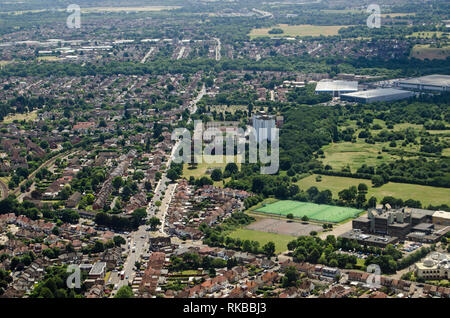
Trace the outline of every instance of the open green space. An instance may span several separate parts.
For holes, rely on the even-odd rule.
[[[371,180],[343,177],[322,175],[322,181],[318,182],[316,180],[316,175],[312,175],[303,179],[302,179],[296,183],[302,190],[306,190],[314,185],[321,191],[328,189],[333,193],[333,198],[338,198],[338,194],[341,190],[349,188],[351,186],[357,186],[361,183],[365,183],[368,187],[368,191],[366,198],[368,199],[372,196],[376,197],[380,202],[385,196],[391,196],[405,200],[411,199],[421,201],[423,206],[445,204],[450,205],[450,189],[419,185],[390,182],[378,188],[372,188]]]
[[[338,31],[343,28],[348,27],[344,25],[325,26],[313,25],[294,25],[280,24],[274,27],[253,29],[250,33],[250,37],[254,38],[266,36],[273,37],[280,37],[289,36],[293,37],[300,36],[298,37],[315,36],[330,36],[339,35]],[[275,28],[284,30],[282,34],[270,34],[269,31]]]
[[[411,51],[411,57],[412,57],[423,60],[427,59],[431,60],[435,59],[439,59],[443,60],[448,59],[446,58],[450,56],[450,46],[446,45],[439,48],[434,47],[430,47],[430,45],[415,45]]]
[[[224,170],[226,166],[229,162],[235,162],[238,166],[240,170],[241,164],[237,162],[237,156],[228,156],[224,155],[221,159],[220,156],[204,156],[202,162],[197,165],[193,170],[189,164],[183,164],[183,177],[188,179],[192,176],[196,178],[199,178],[203,176],[209,176],[208,170],[219,168],[218,169]],[[206,160],[211,161],[222,161],[220,162],[211,162],[213,163],[206,162]]]
[[[332,169],[339,170],[344,167],[350,166],[351,170],[354,172],[364,164],[373,166],[388,162],[398,158],[382,151],[383,143],[371,144],[366,143],[362,140],[358,139],[357,143],[345,142],[333,143],[322,148],[326,157],[321,159],[324,165],[329,165],[334,168]]]
[[[36,119],[37,117],[37,111],[33,111],[31,112],[22,114],[20,113],[12,114],[7,116],[3,119],[3,123],[6,124],[8,124],[14,122],[15,120],[22,121],[32,121]]]
[[[257,231],[245,229],[240,228],[230,233],[228,236],[235,239],[237,238],[241,239],[241,241],[245,240],[258,241],[261,247],[270,241],[274,242],[275,246],[275,253],[278,254],[283,252],[287,250],[287,244],[297,238],[292,236],[272,233],[269,233]]]
[[[274,203],[266,205],[263,207],[256,210],[256,212],[266,213],[286,216],[287,215],[292,213],[294,217],[301,218],[306,215],[310,219],[318,221],[339,223],[345,220],[356,216],[362,212],[361,210],[351,208],[317,204],[313,203],[287,200],[281,200]]]

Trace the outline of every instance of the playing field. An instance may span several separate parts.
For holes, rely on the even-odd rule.
[[[19,113],[15,114],[11,114],[7,116],[3,119],[3,123],[6,124],[8,124],[13,122],[16,120],[21,121],[25,120],[26,121],[34,121],[37,117],[37,111],[33,111],[28,113],[22,114]]]
[[[294,25],[280,24],[275,27],[254,29],[250,32],[250,37],[253,38],[265,36],[274,37],[280,37],[291,36],[293,37],[298,36],[302,37],[309,36],[331,36],[338,35],[339,30],[349,26],[330,26],[308,25]],[[280,28],[285,32],[282,34],[269,34],[269,31],[274,28]]]
[[[365,183],[369,188],[366,197],[368,199],[373,196],[377,198],[379,203],[385,196],[392,196],[404,200],[412,199],[421,201],[423,206],[445,204],[450,205],[450,189],[412,184],[406,184],[391,182],[377,188],[373,188],[372,185],[371,180],[323,175],[321,181],[317,183],[316,179],[317,175],[312,175],[300,180],[296,183],[302,190],[306,190],[313,186],[317,187],[321,191],[328,189],[333,193],[333,198],[337,199],[340,191],[348,188],[351,186],[357,186],[361,183]]]
[[[283,252],[287,250],[287,244],[291,241],[297,238],[294,236],[283,235],[274,233],[269,233],[240,228],[232,232],[229,236],[234,239],[238,238],[242,241],[247,240],[258,241],[261,247],[270,241],[274,242],[275,246],[275,253],[278,254]]]
[[[431,60],[436,59],[445,60],[446,58],[450,56],[450,46],[444,46],[440,48],[433,48],[428,45],[415,45],[411,51],[411,57],[412,57],[423,60],[427,59]]]
[[[216,156],[206,155],[202,157],[198,157],[198,161],[203,161],[196,166],[192,167],[188,164],[183,164],[183,177],[188,179],[192,176],[196,178],[199,178],[206,175],[209,176],[207,171],[213,169],[220,169],[223,171],[229,162],[235,162],[239,169],[241,165],[238,161],[237,156],[226,156],[225,154],[222,156]],[[214,160],[216,162],[209,163]]]
[[[258,209],[255,212],[259,212],[285,216],[292,213],[296,218],[301,218],[306,215],[309,219],[326,222],[331,222],[338,223],[350,218],[355,217],[363,211],[351,208],[315,204],[311,203],[287,200],[281,200]]]

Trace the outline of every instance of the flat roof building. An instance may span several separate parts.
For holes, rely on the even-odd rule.
[[[106,262],[96,262],[92,267],[89,273],[89,278],[92,279],[102,278],[105,276]]]
[[[416,269],[416,273],[419,278],[423,278],[427,280],[433,280],[450,279],[450,259],[448,254],[433,252],[422,261],[415,264]]]
[[[315,91],[317,93],[329,93],[333,95],[334,96],[340,96],[341,94],[348,93],[357,92],[358,90],[358,82],[356,81],[333,80],[326,80],[326,79],[318,82]]]
[[[397,86],[402,88],[421,91],[425,90],[428,91],[450,91],[450,75],[442,75],[434,74],[436,75],[431,75],[403,80],[399,80],[397,83]]]
[[[340,95],[341,100],[345,101],[361,103],[366,104],[366,103],[381,102],[387,102],[400,100],[410,98],[414,96],[413,92],[403,90],[388,88],[384,88],[382,89],[376,89],[343,94]]]
[[[450,212],[444,211],[437,211],[433,214],[432,219],[432,221],[434,224],[443,225],[449,226],[450,224]]]

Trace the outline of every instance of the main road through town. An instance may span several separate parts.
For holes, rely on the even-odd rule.
[[[142,260],[142,256],[149,251],[149,238],[154,237],[169,236],[165,229],[165,221],[168,208],[176,189],[176,183],[171,183],[164,171],[161,177],[155,188],[154,195],[147,208],[147,220],[154,216],[158,217],[161,222],[160,230],[155,232],[148,231],[148,226],[144,225],[140,226],[138,230],[130,234],[127,240],[125,252],[128,256],[123,266],[124,279],[120,279],[120,273],[116,272],[112,273],[107,283],[115,285],[115,289],[112,296],[123,286],[127,285],[132,282],[136,275],[135,263]],[[197,112],[197,104],[206,93],[206,88],[204,85],[200,92],[190,104],[188,108],[191,114]],[[172,161],[174,160],[176,152],[181,142],[177,140],[165,168],[169,168]],[[159,201],[161,203],[159,207],[155,203]],[[190,118],[188,123],[192,122]]]

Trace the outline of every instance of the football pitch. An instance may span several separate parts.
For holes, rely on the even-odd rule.
[[[303,202],[287,200],[283,200],[270,204],[266,205],[254,211],[258,212],[277,215],[281,215],[285,216],[291,213],[295,218],[301,218],[306,215],[309,219],[318,221],[338,223],[356,216],[363,211],[361,210],[351,208],[316,204],[312,203]]]

